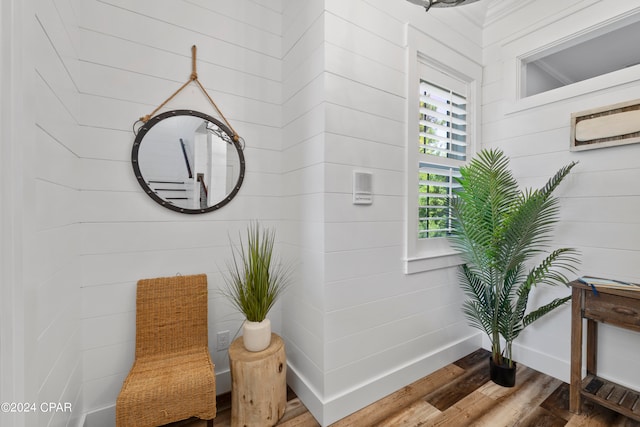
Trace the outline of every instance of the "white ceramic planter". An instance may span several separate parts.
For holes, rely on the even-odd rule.
[[[257,322],[245,321],[243,327],[243,340],[244,346],[248,351],[257,352],[264,350],[270,345],[271,339],[271,323],[269,319],[266,319],[261,322]]]

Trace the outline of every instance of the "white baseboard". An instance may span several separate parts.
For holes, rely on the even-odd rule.
[[[555,378],[568,383],[570,375],[570,361],[557,358],[541,352],[529,347],[523,346],[514,341],[513,346],[513,359],[528,367]]]
[[[98,410],[96,410],[85,414],[83,423],[81,427],[111,427],[115,426],[115,404]]]
[[[386,372],[381,375],[342,393],[324,398],[310,385],[291,363],[288,368],[287,382],[310,412],[322,426],[327,426],[359,410],[376,401],[478,349],[481,345],[481,335],[478,333],[443,348],[438,349],[420,358]]]

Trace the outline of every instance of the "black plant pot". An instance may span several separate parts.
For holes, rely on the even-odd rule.
[[[490,379],[495,383],[504,387],[512,387],[515,385],[516,375],[516,362],[513,362],[512,368],[507,365],[495,365],[493,359],[490,355],[489,359],[490,371]]]

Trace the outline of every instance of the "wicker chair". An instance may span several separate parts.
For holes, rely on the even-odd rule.
[[[216,413],[216,393],[214,367],[208,349],[207,314],[207,276],[203,275],[181,276],[140,280],[137,284],[136,309],[136,342],[134,363],[123,385],[116,402],[116,427],[148,427],[162,425],[194,417],[209,421],[207,425],[212,426]]]

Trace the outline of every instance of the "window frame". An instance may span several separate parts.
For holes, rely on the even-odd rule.
[[[407,126],[406,135],[406,171],[405,246],[404,273],[410,274],[450,267],[462,264],[459,255],[450,245],[446,237],[423,239],[418,239],[418,218],[419,162],[422,160],[418,151],[419,131],[419,85],[421,80],[434,84],[444,86],[442,81],[427,78],[423,75],[426,70],[432,70],[440,78],[444,76],[466,86],[467,107],[467,130],[468,136],[466,156],[467,161],[473,156],[480,144],[480,88],[482,77],[482,66],[474,60],[448,48],[427,34],[408,24],[407,33],[407,48],[406,119]],[[450,167],[458,167],[467,163],[444,157],[428,156],[432,158],[427,162]],[[457,87],[449,87],[455,91]]]

